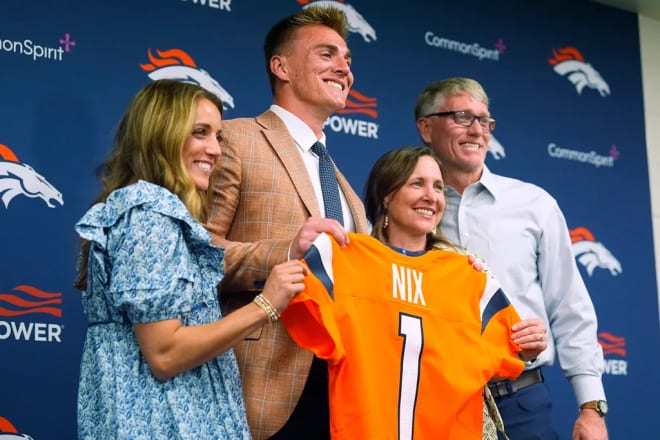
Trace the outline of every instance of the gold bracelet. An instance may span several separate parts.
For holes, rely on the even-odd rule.
[[[267,319],[269,324],[277,321],[280,317],[280,315],[275,307],[271,304],[269,300],[261,294],[255,296],[253,302],[263,309],[266,313]]]
[[[280,314],[277,309],[277,308],[272,305],[272,304],[267,298],[260,294],[261,299],[266,303],[270,310],[271,310],[274,317],[273,321],[276,321],[280,319]]]

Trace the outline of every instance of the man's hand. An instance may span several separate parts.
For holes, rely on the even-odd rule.
[[[296,260],[302,258],[309,249],[314,240],[322,233],[328,233],[336,240],[341,247],[345,246],[349,241],[347,232],[337,220],[315,217],[309,217],[301,227],[291,244],[290,249],[289,256],[291,260]]]
[[[608,436],[605,419],[598,414],[595,410],[589,409],[582,409],[575,423],[572,436],[572,440],[607,440]]]
[[[547,346],[547,330],[540,319],[536,318],[523,320],[513,325],[512,330],[513,330],[512,337],[513,342],[520,346],[522,350],[520,354],[521,359],[526,360],[531,360],[536,358]]]

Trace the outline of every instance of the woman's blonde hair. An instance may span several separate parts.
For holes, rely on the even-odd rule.
[[[199,86],[175,80],[164,79],[151,82],[137,93],[123,115],[118,125],[110,155],[97,170],[97,174],[102,183],[102,190],[94,203],[104,202],[111,192],[140,180],[143,180],[164,187],[179,197],[194,218],[203,224],[206,220],[207,214],[206,191],[198,190],[183,161],[182,152],[184,144],[192,129],[194,122],[197,102],[201,99],[206,99],[214,103],[222,115],[223,110],[222,101],[214,94]],[[90,244],[83,240],[81,266],[75,286],[84,290],[86,284],[87,261]]]
[[[222,102],[217,96],[196,85],[173,80],[158,80],[151,83],[138,92],[121,119],[114,138],[113,149],[109,156],[96,172],[103,184],[103,189],[95,202],[103,202],[111,192],[138,180],[144,180],[166,188],[179,197],[195,219],[201,222],[206,221],[206,192],[198,190],[183,162],[182,153],[183,145],[190,134],[194,121],[197,102],[203,98],[213,102],[222,114]]]

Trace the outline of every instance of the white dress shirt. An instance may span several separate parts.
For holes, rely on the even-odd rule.
[[[317,139],[312,129],[299,118],[283,108],[274,104],[269,109],[281,118],[298,147],[309,174],[319,206],[320,212],[324,214],[325,210],[319,174],[319,160],[317,155],[311,151],[311,147],[315,142],[319,141],[327,146],[325,134],[322,135],[321,139]],[[355,227],[351,212],[344,194],[338,184],[343,217],[344,228],[348,231],[355,232]]]

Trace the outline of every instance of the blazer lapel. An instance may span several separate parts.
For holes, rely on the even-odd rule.
[[[298,147],[288,131],[285,125],[276,114],[269,110],[256,117],[257,122],[264,127],[263,132],[275,155],[280,159],[296,190],[303,203],[312,216],[320,217],[319,203],[314,192],[312,184],[307,169],[299,151]]]

